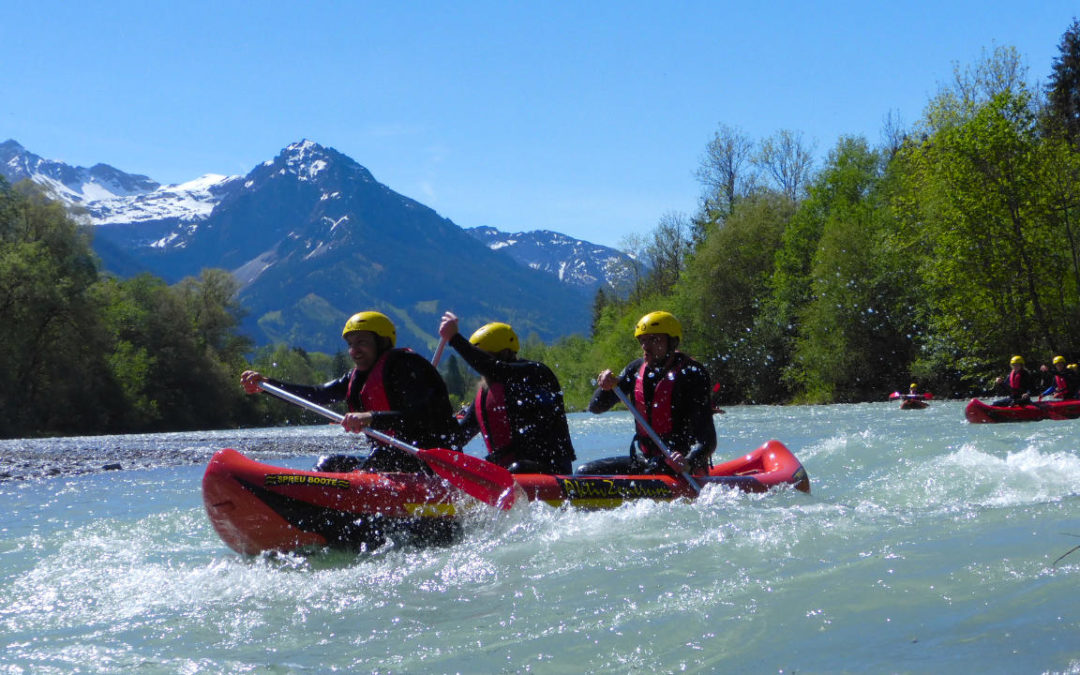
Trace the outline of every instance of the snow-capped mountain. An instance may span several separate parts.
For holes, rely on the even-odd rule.
[[[44,159],[26,150],[13,139],[0,143],[0,172],[11,184],[27,178],[34,181],[63,202],[84,208],[93,224],[99,225],[132,223],[173,219],[186,222],[196,222],[206,218],[220,199],[240,177],[211,174],[177,185],[163,185],[143,175],[128,174],[106,164],[97,164],[91,168],[75,167],[57,161]]]
[[[363,309],[379,309],[396,320],[399,343],[421,349],[435,345],[438,317],[450,308],[463,318],[463,331],[493,320],[510,321],[523,336],[533,333],[546,340],[587,330],[591,296],[580,286],[560,281],[559,271],[578,267],[576,262],[552,266],[544,273],[488,246],[431,209],[380,184],[366,168],[333,149],[308,141],[291,144],[244,176],[209,176],[181,185],[163,186],[143,176],[130,176],[103,164],[87,170],[43,160],[12,141],[0,145],[0,172],[12,183],[27,177],[52,190],[59,199],[80,207],[96,230],[93,243],[106,268],[123,276],[146,270],[172,283],[209,267],[228,269],[243,284],[238,299],[248,312],[243,329],[259,344],[278,342],[329,353],[341,348],[340,327],[349,315]],[[583,278],[563,273],[560,278]]]
[[[623,288],[632,277],[636,263],[630,256],[616,249],[573,238],[561,233],[547,230],[507,233],[490,226],[482,226],[465,229],[473,236],[493,250],[505,252],[520,263],[534,269],[555,275],[560,281],[594,291],[598,288],[615,289]]]
[[[225,194],[239,183],[242,177],[207,174],[194,180],[175,185],[159,186],[151,191],[133,195],[121,195],[89,202],[84,205],[93,223],[99,225],[124,224],[173,219],[187,223],[195,223],[206,219]]]
[[[146,176],[127,174],[105,164],[98,164],[90,168],[72,167],[64,163],[45,159],[27,151],[13,139],[0,143],[0,173],[12,183],[25,179],[33,180],[52,192],[58,198],[71,204],[84,205],[91,202],[141,194],[155,190],[160,185]]]

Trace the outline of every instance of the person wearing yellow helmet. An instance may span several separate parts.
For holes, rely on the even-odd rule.
[[[578,467],[577,474],[679,473],[686,470],[698,474],[707,473],[717,443],[710,397],[710,377],[704,366],[677,349],[682,338],[681,324],[670,312],[656,311],[644,315],[636,324],[634,334],[642,350],[642,356],[628,364],[618,377],[608,368],[597,376],[597,387],[589,406],[590,413],[600,414],[612,408],[619,400],[613,389],[619,386],[672,453],[673,464],[669,464],[639,423],[628,455],[597,460]]]
[[[349,407],[341,425],[348,431],[359,432],[366,427],[379,430],[418,447],[431,448],[452,446],[457,430],[446,386],[437,370],[423,357],[409,349],[396,347],[396,330],[392,321],[379,311],[364,311],[349,317],[341,331],[355,368],[336,379],[321,385],[302,385],[276,381],[250,369],[241,375],[241,383],[249,394],[259,393],[259,382],[265,381],[321,405],[344,401]],[[333,455],[320,458],[315,470],[328,471],[399,471],[414,472],[427,470],[425,464],[406,452],[383,443],[376,443],[367,459],[342,455]]]
[[[1025,366],[1025,359],[1019,355],[1015,355],[1010,360],[1010,372],[1005,376],[996,378],[994,385],[1003,398],[993,402],[992,405],[999,406],[1020,406],[1030,404],[1031,391],[1035,391],[1037,384],[1033,375]]]
[[[539,473],[570,474],[575,455],[566,418],[562,390],[555,374],[543,363],[518,358],[519,340],[511,325],[500,322],[489,323],[476,330],[467,341],[459,332],[458,318],[453,312],[445,312],[440,322],[439,333],[483,379],[473,403],[467,407],[460,422],[463,443],[480,432],[488,450],[486,460],[504,466],[513,473]]]
[[[1051,395],[1061,400],[1070,400],[1077,397],[1078,379],[1074,370],[1069,369],[1066,358],[1059,354],[1052,359],[1052,368],[1044,364],[1039,368],[1043,378],[1043,384],[1046,388],[1042,392],[1041,396]]]

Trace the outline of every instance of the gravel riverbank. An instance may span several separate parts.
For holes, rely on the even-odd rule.
[[[146,469],[207,463],[215,451],[225,447],[232,447],[260,461],[271,461],[276,458],[337,453],[361,454],[366,452],[367,446],[363,439],[347,437],[338,429],[331,435],[316,427],[317,433],[282,437],[279,430],[269,439],[266,429],[164,434],[149,434],[0,440],[0,481],[23,480],[87,474],[109,471]]]

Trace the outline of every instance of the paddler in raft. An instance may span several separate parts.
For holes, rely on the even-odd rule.
[[[321,405],[345,401],[349,410],[341,424],[349,432],[359,432],[366,426],[422,448],[444,448],[452,446],[458,432],[446,386],[435,367],[423,357],[407,348],[396,348],[396,328],[388,317],[377,311],[365,311],[352,315],[345,324],[342,333],[355,367],[337,379],[321,385],[309,386],[276,381],[250,369],[241,374],[241,382],[248,394],[260,393],[258,383],[264,381]],[[377,443],[367,459],[346,455],[322,456],[314,469],[318,471],[345,472],[356,470],[375,472],[416,472],[428,470],[424,463],[406,452],[385,444]]]
[[[509,324],[498,322],[489,323],[474,332],[467,341],[459,332],[457,315],[446,311],[439,326],[439,334],[483,379],[474,402],[466,408],[461,418],[462,445],[481,432],[489,453],[485,459],[506,468],[512,473],[570,474],[575,455],[566,418],[562,390],[555,374],[544,363],[518,358],[519,338]]]
[[[673,455],[674,466],[668,464],[645,430],[638,426],[628,455],[595,460],[579,466],[576,473],[594,475],[660,473],[676,474],[688,469],[693,474],[707,474],[717,442],[710,399],[710,377],[704,366],[677,349],[682,336],[681,323],[667,311],[656,311],[643,316],[636,325],[634,334],[642,349],[642,357],[629,363],[618,377],[610,370],[601,371],[597,379],[598,386],[589,405],[590,412],[600,414],[612,408],[619,399],[613,390],[617,385],[636,406]]]
[[[1006,376],[996,378],[994,385],[996,390],[1006,397],[992,402],[993,406],[1023,406],[1031,403],[1030,393],[1035,389],[1036,385],[1035,379],[1032,373],[1026,369],[1024,357],[1015,354],[1010,360],[1010,371]]]
[[[1070,400],[1075,398],[1078,384],[1075,370],[1070,370],[1063,355],[1053,357],[1053,370],[1044,364],[1039,368],[1045,380],[1049,379],[1049,385],[1039,397],[1051,395],[1060,400]]]

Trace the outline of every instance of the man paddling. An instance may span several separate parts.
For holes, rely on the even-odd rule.
[[[1051,395],[1061,400],[1075,399],[1078,382],[1075,371],[1069,369],[1064,356],[1058,355],[1053,358],[1053,370],[1044,364],[1040,368],[1043,377],[1049,380],[1049,386],[1042,392],[1042,396]]]
[[[439,326],[439,334],[484,379],[474,401],[467,409],[460,423],[465,443],[479,432],[483,437],[489,453],[485,460],[504,466],[513,473],[571,473],[575,455],[565,414],[562,390],[557,378],[546,364],[519,358],[520,340],[510,325],[500,322],[488,323],[479,329],[467,340],[459,333],[457,316],[446,311]]]
[[[1030,404],[1030,392],[1034,390],[1036,386],[1033,374],[1026,369],[1024,357],[1015,354],[1010,360],[1010,371],[1007,376],[996,378],[994,383],[997,390],[1006,397],[993,402],[993,406],[1020,406]]]
[[[597,460],[578,467],[577,474],[598,474],[680,473],[687,470],[696,474],[707,473],[717,442],[710,401],[710,378],[704,366],[677,349],[682,336],[681,323],[667,311],[656,311],[643,316],[636,325],[634,334],[642,349],[642,357],[629,363],[618,377],[610,370],[601,371],[597,379],[598,387],[589,405],[590,412],[600,414],[610,409],[619,399],[613,389],[617,386],[634,402],[635,406],[671,452],[673,461],[670,465],[639,423],[628,455]]]
[[[423,357],[408,349],[396,347],[396,328],[387,316],[375,311],[364,311],[351,316],[344,326],[342,334],[355,367],[337,379],[321,385],[311,386],[274,381],[253,370],[244,371],[240,381],[249,395],[260,392],[258,384],[264,381],[321,405],[342,401],[347,402],[349,411],[341,422],[347,431],[359,432],[366,427],[381,431],[420,448],[444,448],[453,445],[457,428],[445,384],[435,368]],[[321,471],[397,471],[414,472],[424,470],[425,465],[413,456],[388,444],[378,443],[366,460],[346,455],[333,455],[321,458],[315,469]]]

